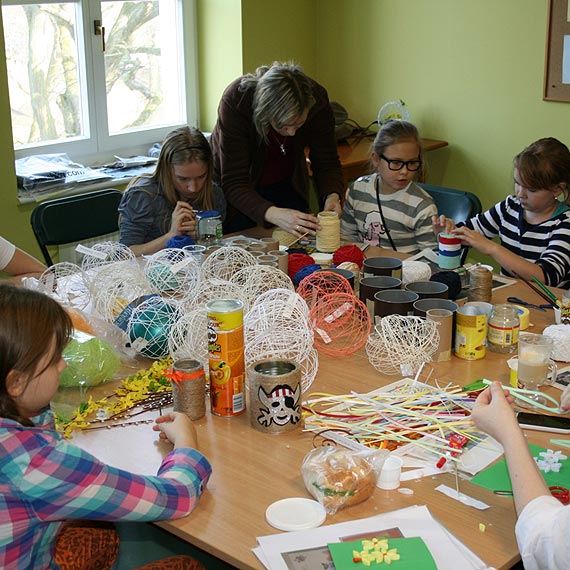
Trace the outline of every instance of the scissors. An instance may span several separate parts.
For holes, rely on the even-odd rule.
[[[539,310],[544,311],[547,309],[552,308],[552,305],[548,304],[544,304],[538,305],[529,303],[520,299],[516,297],[508,297],[507,300],[510,303],[512,303],[530,308],[538,309]]]
[[[549,488],[551,495],[565,505],[570,502],[570,492],[567,488],[560,486],[550,486]],[[512,496],[514,492],[503,490],[495,490],[494,494],[498,495],[507,496]]]

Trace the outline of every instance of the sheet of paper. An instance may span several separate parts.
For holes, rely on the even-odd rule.
[[[253,551],[269,570],[291,570],[297,566],[288,566],[283,555],[287,553],[299,553],[303,559],[303,551],[313,551],[320,548],[325,548],[328,543],[341,541],[348,536],[355,540],[359,535],[370,536],[371,532],[391,528],[398,529],[404,537],[420,536],[430,550],[439,570],[485,570],[489,568],[484,562],[457,540],[452,540],[449,535],[434,519],[426,506],[415,506],[371,517],[307,530],[258,537],[258,547]]]

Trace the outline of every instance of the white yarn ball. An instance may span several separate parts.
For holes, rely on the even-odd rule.
[[[404,260],[402,266],[402,280],[403,284],[411,283],[416,281],[429,280],[431,276],[432,272],[428,263],[412,260]]]
[[[564,362],[570,362],[570,325],[561,324],[557,325],[551,325],[545,328],[542,334],[553,339],[553,344],[552,359]]]

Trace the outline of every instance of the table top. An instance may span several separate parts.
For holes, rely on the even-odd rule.
[[[301,478],[300,468],[304,457],[313,447],[313,435],[298,429],[281,435],[269,435],[253,429],[246,414],[231,418],[218,417],[209,413],[196,423],[200,449],[214,466],[212,478],[196,510],[184,519],[156,523],[163,528],[184,540],[241,569],[263,568],[251,550],[256,544],[256,537],[279,532],[265,521],[265,510],[272,502],[288,497],[310,497]],[[418,504],[425,504],[434,516],[490,566],[507,570],[520,558],[514,534],[515,514],[512,498],[496,496],[488,490],[465,481],[460,482],[461,491],[492,506],[486,511],[476,510],[433,490],[442,483],[455,488],[455,476],[446,474],[409,481],[403,484],[414,491],[413,496],[377,489],[366,502],[328,516],[325,524],[348,521]],[[141,473],[154,474],[169,445],[157,440],[148,424],[124,428],[80,433],[75,436],[76,443],[111,464]],[[319,355],[319,370],[310,390],[343,395],[353,389],[366,392],[399,380],[398,376],[383,376],[369,364],[365,350],[351,356],[333,358],[323,354]],[[466,361],[453,356],[449,362],[431,363],[424,369],[433,368],[431,378],[463,385],[483,376],[509,384],[509,372],[506,362],[510,355],[488,352],[484,360]],[[520,282],[494,291],[493,302],[504,302],[509,295],[538,303],[541,299]],[[532,310],[531,314],[532,332],[539,332],[547,325],[553,323],[553,312]],[[545,446],[551,435],[540,432],[528,432],[529,441]],[[377,248],[369,248],[369,257],[381,253]],[[486,526],[485,532],[479,531],[479,522]]]

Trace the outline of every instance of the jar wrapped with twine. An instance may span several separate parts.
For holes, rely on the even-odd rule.
[[[318,214],[318,219],[321,229],[316,232],[316,247],[319,252],[332,253],[336,251],[340,246],[340,218],[336,212],[328,211],[324,211],[319,213]]]
[[[468,298],[469,302],[474,301],[491,302],[492,296],[492,272],[483,267],[476,267],[470,271]]]
[[[174,362],[168,376],[172,382],[173,400],[173,410],[184,413],[189,416],[191,420],[197,420],[205,416],[206,408],[206,380],[203,366],[199,361],[191,359],[182,359]]]

